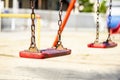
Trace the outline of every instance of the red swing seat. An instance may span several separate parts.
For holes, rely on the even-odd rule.
[[[41,50],[37,52],[31,52],[27,50],[22,51],[19,53],[20,57],[27,58],[41,59],[49,58],[53,57],[64,56],[62,55],[67,55],[71,54],[71,50],[70,49],[58,50],[54,48],[50,48],[42,50]]]
[[[110,40],[108,41],[107,39],[107,41],[99,43],[91,43],[87,45],[89,48],[111,48],[117,46],[117,43],[113,42]],[[96,23],[96,41],[100,41],[98,40],[99,38],[99,0],[97,0],[97,6],[98,4],[97,9],[96,16],[97,14]],[[108,23],[109,26],[111,23],[111,10],[112,4],[112,0],[110,0],[109,9]],[[111,30],[108,28],[109,35],[108,36],[108,40],[110,38],[110,34],[114,32],[112,31],[116,31],[116,28],[115,30]],[[118,29],[117,28],[117,30],[118,30]]]
[[[91,43],[87,45],[89,48],[110,48],[118,46],[117,45],[117,43],[111,41],[109,42],[96,43]]]
[[[42,59],[47,58],[60,56],[67,55],[71,54],[71,50],[69,49],[64,48],[59,50],[60,49],[53,48],[49,48],[47,49],[40,50],[37,52],[31,52],[28,50],[21,51],[19,52],[19,56],[25,58],[29,58]],[[62,32],[69,17],[70,13],[72,10],[76,1],[77,0],[71,0],[70,4],[67,10],[67,12],[65,16],[64,21],[59,20],[58,21],[59,23],[59,28],[57,36],[58,37],[58,35],[60,36]],[[32,7],[32,13],[31,18],[34,18],[34,16],[32,16],[34,12],[34,6],[30,6]],[[58,39],[59,38],[56,38],[55,42],[54,45],[55,43],[54,47],[55,47],[57,42],[58,42]],[[35,27],[33,24],[32,22],[32,27]],[[33,3],[33,1],[35,0],[32,0],[32,5]],[[62,9],[62,4],[60,6]],[[59,14],[60,18],[62,16]],[[31,35],[35,37],[34,38],[36,37],[33,35]],[[32,21],[34,22],[33,19]],[[60,10],[61,11],[60,14],[62,11]],[[61,26],[60,25],[60,24],[61,23]],[[62,21],[60,22],[59,21]],[[64,22],[62,23],[61,22]],[[32,29],[31,30],[32,32]]]

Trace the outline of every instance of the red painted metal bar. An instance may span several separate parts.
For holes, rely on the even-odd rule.
[[[110,29],[110,34],[120,34],[120,24],[118,24],[118,26],[116,28]]]
[[[75,4],[76,0],[71,0],[71,1],[66,12],[66,14],[61,25],[60,33],[62,33],[62,31],[63,31],[65,26],[67,22],[71,12]],[[57,45],[58,39],[58,33],[53,44],[53,48],[54,47]]]

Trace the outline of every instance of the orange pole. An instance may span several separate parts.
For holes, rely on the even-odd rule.
[[[73,8],[76,1],[77,0],[71,0],[71,1],[66,12],[66,14],[60,27],[61,28],[60,31],[60,35],[64,29],[65,26],[67,22],[71,12]],[[54,47],[57,45],[58,39],[58,33],[53,44],[53,48]]]

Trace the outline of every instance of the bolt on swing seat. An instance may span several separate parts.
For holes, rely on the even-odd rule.
[[[96,25],[97,23],[96,32],[96,39],[94,43],[91,43],[87,45],[89,48],[110,48],[118,46],[117,45],[117,43],[113,42],[110,37],[110,28],[108,26],[108,34],[109,32],[107,40],[103,42],[99,43],[99,0],[97,0],[97,6],[98,4],[97,9],[97,18]],[[110,20],[111,16],[111,12],[109,12],[109,25],[111,22],[111,18]],[[112,3],[111,5],[112,1],[113,0],[110,0],[110,4],[109,8],[111,9]],[[110,9],[110,11],[111,11],[111,10]]]
[[[68,8],[67,13],[66,12],[67,18],[66,16],[63,22],[65,23],[62,23],[61,17],[59,21],[58,19],[58,21],[59,28],[56,40],[54,42],[54,46],[51,48],[44,49],[42,50],[38,50],[35,43],[35,35],[34,37],[35,32],[32,32],[31,42],[31,46],[30,46],[29,50],[20,51],[19,56],[25,58],[30,58],[41,59],[55,57],[60,56],[67,55],[71,54],[71,49],[63,48],[63,46],[61,40],[61,34],[65,25],[66,21],[67,23],[68,16],[69,16],[72,9],[76,0],[71,0],[71,2]],[[60,18],[62,13],[60,12],[59,12],[59,13]],[[35,27],[34,24],[30,27]],[[62,1],[61,3],[61,7],[62,7]],[[34,14],[33,13],[35,12],[32,12],[33,16]],[[36,28],[32,28],[30,29],[34,29]],[[36,30],[32,30],[30,31],[34,31]],[[35,22],[33,21],[32,21],[33,23]],[[31,17],[32,19],[32,14]],[[35,47],[30,47],[33,46]],[[59,8],[61,9],[63,8]],[[33,9],[32,11],[34,11]],[[59,10],[61,11],[63,10]],[[33,5],[33,2],[32,3]]]

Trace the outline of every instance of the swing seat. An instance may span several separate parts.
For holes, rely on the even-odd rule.
[[[101,43],[91,43],[87,45],[89,48],[106,48],[105,44]]]
[[[92,43],[88,44],[88,47],[91,48],[109,48],[116,47],[118,45],[116,43],[111,41],[112,42],[108,42],[96,43]]]
[[[25,50],[20,52],[19,55],[20,57],[27,58],[40,59],[48,58],[61,56],[66,55],[67,55],[71,54],[71,50],[69,49],[62,50],[58,50],[54,48],[50,48],[42,50],[41,50],[38,52],[32,52]]]

